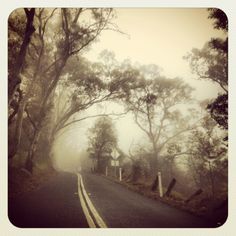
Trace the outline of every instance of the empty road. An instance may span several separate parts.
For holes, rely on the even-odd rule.
[[[160,202],[147,198],[101,176],[88,173],[82,173],[82,179],[79,175],[67,173],[60,173],[52,179],[41,188],[29,194],[26,194],[16,201],[9,203],[9,217],[11,222],[16,226],[26,228],[30,227],[45,228],[78,228],[97,227],[120,228],[186,228],[211,227],[210,223],[203,219],[169,206]]]

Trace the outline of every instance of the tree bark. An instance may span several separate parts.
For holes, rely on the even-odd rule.
[[[16,154],[18,150],[20,143],[22,131],[23,116],[26,104],[26,100],[24,97],[23,99],[20,105],[19,105],[17,117],[15,131],[13,142],[11,142],[11,146],[9,147],[10,151],[9,155],[8,156],[9,159],[13,158]]]
[[[212,162],[208,161],[210,176],[210,180],[211,186],[212,198],[216,197],[215,196],[215,184],[213,172],[211,163]]]
[[[29,147],[27,158],[25,164],[25,169],[26,169],[31,173],[33,173],[33,161],[35,153],[37,146],[38,141],[40,137],[41,131],[41,129],[36,129],[34,133],[34,135],[30,145],[30,149]]]
[[[38,122],[36,128],[35,126],[35,130],[32,141],[29,148],[27,158],[25,163],[25,167],[28,171],[32,173],[33,171],[33,161],[39,138],[40,138],[41,131],[42,129],[42,125],[45,119],[47,103],[53,90],[56,87],[57,83],[59,80],[61,72],[63,69],[65,65],[68,58],[66,58],[65,61],[63,61],[61,66],[59,70],[56,74],[54,78],[53,82],[49,88],[48,89],[44,98],[43,99],[42,103],[41,103],[38,115]]]
[[[23,42],[22,42],[19,53],[16,60],[16,64],[14,70],[13,76],[12,77],[9,81],[8,90],[8,105],[10,105],[13,99],[13,97],[21,82],[21,79],[20,74],[22,70],[25,60],[26,53],[28,46],[30,42],[31,37],[35,30],[34,26],[33,25],[34,17],[35,13],[35,9],[33,8],[29,9],[31,10],[25,9],[25,13],[27,18],[26,28],[25,30]]]
[[[16,64],[12,78],[9,80],[8,91],[8,105],[10,106],[11,103],[13,99],[13,97],[15,93],[19,88],[19,86],[21,82],[20,74],[22,70],[25,60],[26,53],[31,37],[35,30],[33,24],[35,12],[34,8],[29,9],[31,10],[25,9],[25,12],[27,19],[26,27],[23,41],[21,45],[20,51],[18,55],[16,60]],[[8,156],[9,158],[13,158],[17,152],[19,147],[21,136],[23,117],[25,107],[26,103],[26,99],[23,99],[20,105],[19,106],[17,113],[17,119],[16,123],[15,136],[11,146],[10,149],[11,150]]]
[[[156,144],[154,141],[155,140],[152,140],[153,150],[153,156],[150,161],[151,175],[152,173],[155,177],[157,173],[159,171],[160,171],[158,163],[158,158],[159,154],[157,149]]]

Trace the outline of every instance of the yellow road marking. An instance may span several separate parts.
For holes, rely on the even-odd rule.
[[[107,228],[107,226],[95,208],[88,195],[84,187],[83,180],[82,181],[82,177],[80,174],[80,181],[83,193],[84,196],[88,206],[89,206],[90,209],[96,221],[96,222],[99,226],[99,227],[103,228]]]
[[[80,185],[80,177],[78,174],[78,191],[79,197],[83,211],[85,215],[87,221],[90,228],[96,228],[96,226],[91,216],[90,215],[84,200],[81,192]]]

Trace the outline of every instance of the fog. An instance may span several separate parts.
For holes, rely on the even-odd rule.
[[[147,64],[157,64],[161,69],[163,75],[172,78],[177,77],[181,77],[194,88],[193,94],[193,98],[199,101],[216,97],[220,90],[219,86],[205,80],[201,81],[197,80],[195,75],[191,74],[189,64],[183,57],[194,48],[202,48],[205,43],[213,37],[222,36],[221,32],[214,30],[212,26],[212,21],[207,18],[208,16],[206,9],[116,9],[117,16],[114,22],[124,34],[112,31],[107,31],[103,32],[98,41],[91,46],[89,50],[85,51],[83,55],[91,61],[98,61],[100,51],[107,50],[114,52],[118,61],[122,61],[128,58],[132,63]],[[93,124],[96,118],[90,118],[74,124],[67,127],[58,134],[53,146],[53,158],[56,168],[60,169],[73,171],[79,164],[86,154],[87,146],[87,131]],[[118,135],[118,143],[120,148],[126,153],[129,151],[131,144],[148,143],[144,134],[135,123],[132,114],[129,113],[120,117],[116,116],[111,116],[115,125]],[[87,110],[85,114],[80,114],[74,115],[72,119],[77,119],[77,117],[90,116],[107,113],[119,113],[123,110],[122,106],[112,103],[107,103],[99,106],[95,106]]]

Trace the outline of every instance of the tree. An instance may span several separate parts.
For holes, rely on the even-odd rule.
[[[51,11],[45,13],[45,9],[34,9],[34,19],[35,31],[30,40],[28,47],[27,53],[25,53],[24,58],[25,62],[24,69],[21,74],[22,79],[19,85],[17,90],[19,94],[18,104],[15,98],[11,103],[11,107],[15,107],[14,112],[10,113],[9,120],[9,124],[12,124],[12,120],[16,115],[15,134],[14,138],[11,142],[11,149],[9,153],[9,158],[12,158],[17,153],[20,142],[21,141],[22,127],[24,116],[27,112],[28,121],[32,124],[29,124],[36,130],[36,122],[33,121],[33,115],[31,111],[31,104],[39,103],[41,97],[40,82],[39,77],[41,67],[41,63],[44,63],[43,58],[43,54],[45,49],[44,36],[47,24],[49,20],[53,15],[55,9]],[[15,71],[14,65],[12,68],[9,68],[9,71]],[[20,30],[15,25],[15,31]],[[16,23],[13,16],[12,22]],[[28,107],[26,112],[26,106]],[[13,26],[13,24],[8,23]],[[21,87],[22,84],[23,90]]]
[[[210,8],[208,9],[209,13],[209,17],[207,17],[214,20],[214,21],[213,25],[215,29],[221,30],[228,31],[228,20],[226,15],[221,9],[215,8]]]
[[[90,154],[90,158],[93,158],[97,163],[97,171],[100,173],[104,172],[105,165],[106,165],[111,155],[112,150],[117,147],[117,135],[112,122],[111,118],[107,117],[104,117],[97,119],[94,125],[90,130],[89,128],[89,134],[88,136],[89,140],[89,144],[88,151]]]
[[[127,95],[125,102],[128,110],[132,111],[136,123],[139,127],[147,136],[152,146],[153,156],[150,164],[153,173],[155,173],[162,168],[161,167],[158,162],[160,158],[161,154],[168,143],[181,134],[191,129],[192,128],[187,121],[190,117],[184,117],[179,110],[178,107],[181,103],[189,102],[191,92],[192,88],[186,84],[180,79],[168,79],[155,74],[155,78],[145,80],[145,74],[139,74],[140,78],[137,79],[137,84],[135,89],[131,89]]]
[[[34,8],[24,8],[24,11],[26,19],[26,25],[24,26],[20,25],[19,30],[17,27],[13,22],[13,20],[11,16],[9,18],[9,27],[18,34],[22,40],[20,47],[19,46],[17,42],[16,45],[12,44],[13,48],[17,51],[15,53],[16,57],[15,62],[10,56],[10,62],[12,62],[13,60],[13,63],[9,64],[14,68],[9,68],[8,91],[8,104],[10,105],[12,101],[16,91],[19,89],[19,86],[22,80],[21,75],[25,62],[26,53],[31,39],[31,37],[35,30],[33,23],[34,22],[35,10]],[[19,21],[22,22],[22,20],[21,16],[18,17]],[[22,33],[22,28],[24,27],[25,28],[24,33],[23,35]],[[9,40],[10,44],[7,46],[11,46],[11,40]],[[13,15],[15,15],[14,12]],[[11,37],[10,35],[9,38]]]
[[[150,164],[149,160],[152,156],[152,153],[151,153],[144,148],[143,146],[139,145],[138,145],[133,148],[132,149],[133,144],[134,143],[132,143],[129,150],[129,155],[126,155],[126,156],[131,162],[131,172],[129,176],[130,177],[132,182],[136,182],[142,180],[143,178],[145,179],[149,176],[150,168]]]
[[[86,117],[78,118],[78,115],[85,110],[94,105],[107,101],[120,102],[129,93],[130,89],[133,89],[137,86],[135,78],[137,71],[128,65],[120,64],[115,60],[115,55],[112,53],[104,50],[101,54],[99,63],[92,63],[80,56],[70,58],[69,62],[64,69],[60,83],[55,92],[55,106],[61,111],[56,113],[58,114],[52,132],[52,141],[58,132],[75,123],[85,119],[90,118],[90,116]],[[126,112],[119,114],[109,113],[109,115],[120,115],[126,113]],[[61,99],[57,100],[57,98],[62,96],[63,92],[63,100]],[[107,114],[98,114],[97,116],[102,116]]]
[[[56,88],[63,74],[64,69],[69,59],[81,53],[82,50],[88,47],[91,43],[97,39],[102,31],[106,29],[113,29],[116,27],[110,23],[113,16],[113,9],[88,9],[84,8],[70,9],[44,9],[40,8],[35,10],[35,19],[36,31],[33,38],[30,43],[25,58],[28,66],[24,73],[23,80],[24,98],[21,102],[21,109],[17,113],[17,119],[21,120],[26,113],[25,108],[27,106],[29,120],[32,126],[32,133],[30,146],[28,151],[28,155],[25,167],[32,172],[34,156],[42,130],[45,126],[46,122],[52,109],[52,103]],[[16,129],[21,130],[22,122],[20,122]],[[13,148],[15,153],[12,153],[11,158],[16,152],[18,148]],[[21,135],[18,135],[18,141]],[[78,20],[83,17],[82,21]]]
[[[210,192],[211,197],[215,198],[216,194],[217,186],[220,186],[220,182],[225,181],[221,177],[217,179],[218,184],[216,185],[216,179],[219,172],[225,172],[225,165],[227,150],[222,140],[223,132],[218,129],[217,124],[208,114],[202,121],[200,126],[196,129],[191,132],[188,138],[188,143],[189,161],[190,169],[197,185],[199,187],[206,190],[206,192]]]
[[[31,169],[32,163],[38,140],[40,136],[40,132],[47,109],[50,104],[50,100],[52,95],[55,90],[58,83],[60,79],[67,62],[70,58],[79,54],[82,50],[90,45],[100,34],[104,29],[108,29],[110,26],[110,21],[112,18],[112,9],[84,9],[80,8],[78,9],[61,9],[61,19],[59,28],[55,35],[56,42],[56,52],[51,56],[52,62],[45,68],[43,75],[47,78],[49,78],[50,83],[45,92],[41,102],[38,114],[41,118],[34,136],[31,147],[29,150],[26,166],[28,166],[27,169]],[[91,17],[88,22],[81,21],[77,20],[85,14],[91,15]]]
[[[81,112],[98,103],[112,99],[119,94],[115,91],[109,91],[108,83],[106,83],[102,69],[104,69],[101,66],[90,62],[82,57],[75,57],[71,58],[62,75],[62,80],[61,78],[60,84],[55,92],[57,94],[60,96],[59,93],[60,87],[64,89],[63,102],[66,106],[60,106],[63,104],[57,104],[57,106],[60,110],[54,125],[52,133],[52,140],[59,131],[72,124],[76,122],[80,121],[80,119],[73,119],[74,115],[78,116]],[[56,96],[55,103],[58,103]]]
[[[226,94],[222,94],[224,95],[218,95],[218,96],[212,103],[208,104],[207,108],[210,112],[211,116],[218,124],[222,128],[227,130],[228,128],[228,95]],[[227,136],[226,135],[225,140],[227,140]]]
[[[193,49],[191,53],[186,57],[190,62],[190,66],[193,73],[197,74],[199,79],[209,80],[213,82],[218,84],[222,89],[223,93],[220,93],[216,99],[210,103],[207,107],[212,117],[218,124],[218,125],[224,129],[228,128],[227,122],[228,124],[228,39],[227,35],[228,27],[228,22],[227,17],[224,12],[219,9],[211,8],[209,11],[209,18],[214,20],[213,25],[215,29],[221,30],[226,34],[225,38],[214,38],[210,41],[206,43],[202,49]]]

